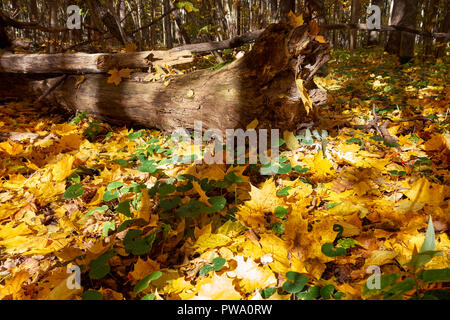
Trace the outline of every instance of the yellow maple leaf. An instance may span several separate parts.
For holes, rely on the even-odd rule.
[[[134,268],[133,271],[129,272],[129,279],[133,281],[132,282],[133,284],[142,279],[149,274],[155,271],[160,270],[160,264],[157,262],[149,258],[146,260],[144,260],[138,257],[138,261],[134,264]]]
[[[296,28],[302,25],[303,25],[304,22],[302,13],[298,15],[298,16],[293,13],[292,10],[288,13],[288,22],[291,27]]]
[[[69,155],[64,155],[62,159],[55,164],[52,169],[52,174],[54,181],[58,181],[57,182],[61,181],[65,179],[72,174],[75,170],[76,169],[72,169],[72,166],[75,159],[73,156]]]
[[[275,235],[266,233],[268,234],[261,234],[260,243],[262,247],[262,251],[266,254],[268,253],[272,254],[273,260],[274,261],[268,264],[273,271],[284,275],[287,271],[293,271],[301,273],[305,273],[307,272],[305,268],[304,263],[300,260],[294,255],[288,258],[289,252],[289,246],[288,242],[281,239]]]
[[[190,299],[192,300],[237,300],[241,299],[241,295],[237,292],[233,284],[233,280],[224,274],[220,276],[214,273],[213,273],[212,277],[209,277],[201,282],[200,280],[196,287],[199,288],[197,295]]]
[[[15,273],[13,277],[11,278],[7,278],[5,281],[5,285],[2,287],[0,287],[0,300],[4,297],[8,295],[12,295],[14,298],[14,295],[21,291],[21,287],[24,282],[28,279],[29,279],[30,275],[28,272],[24,271],[20,271],[16,273]]]
[[[392,261],[398,254],[397,252],[385,250],[376,250],[372,251],[371,256],[367,259],[366,260],[365,264],[366,266],[375,265],[379,266],[392,262]]]
[[[273,213],[277,207],[283,205],[282,199],[277,196],[277,189],[273,180],[273,177],[265,181],[261,189],[258,188],[252,185],[250,193],[251,200],[245,202],[243,206],[241,206],[237,214],[241,222],[245,225],[251,228],[263,227],[267,223],[266,218],[266,213]],[[274,218],[271,214],[268,218]]]
[[[431,205],[438,206],[444,199],[444,186],[436,184],[430,183],[427,178],[423,177],[415,181],[412,186],[410,190],[406,190],[404,193],[411,201],[415,202],[419,202]]]
[[[293,133],[293,132],[288,131],[284,131],[283,133],[283,137],[286,143],[287,148],[292,151],[294,151],[300,148],[300,144],[298,140]]]
[[[326,43],[326,42],[325,38],[321,35],[317,35],[315,38],[315,40],[319,42],[320,43]]]
[[[333,173],[332,169],[333,165],[327,158],[323,158],[323,154],[321,150],[320,151],[316,153],[312,162],[314,169],[314,174],[320,178],[323,178]]]
[[[9,155],[10,156],[16,156],[24,152],[23,147],[20,143],[16,143],[10,140],[3,142],[0,143],[0,152],[3,152]]]
[[[313,108],[312,101],[310,97],[306,88],[305,89],[303,85],[303,81],[300,77],[300,74],[299,77],[296,81],[297,88],[300,94],[300,96],[306,111],[307,111],[307,115]]]
[[[216,234],[206,233],[199,236],[199,237],[195,243],[194,246],[196,248],[196,252],[203,252],[209,249],[213,249],[219,247],[224,246],[228,244],[233,240],[227,236],[223,234]]]
[[[119,70],[115,68],[113,69],[108,71],[108,72],[111,76],[108,78],[107,83],[113,83],[117,86],[122,82],[122,78],[130,78],[130,75],[132,70],[128,68],[122,69],[119,72]]]
[[[277,281],[272,271],[268,267],[264,266],[260,266],[254,262],[251,258],[243,259],[245,258],[241,256],[237,256],[233,258],[237,263],[236,269],[227,273],[230,278],[236,278],[240,279],[239,283],[242,288],[243,292],[251,293],[258,289],[264,288],[272,286],[276,286]]]
[[[151,207],[151,202],[148,193],[146,189],[142,189],[141,205],[138,211],[137,216],[138,219],[142,219],[148,222],[150,221]]]

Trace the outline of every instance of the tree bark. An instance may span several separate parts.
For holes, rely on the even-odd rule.
[[[295,14],[295,7],[296,1],[294,0],[280,0],[280,15],[281,21],[287,22],[287,17],[290,11],[294,12]]]
[[[358,0],[352,0],[351,11],[351,23],[353,24],[358,23],[360,15],[361,7],[360,1]],[[357,30],[352,30],[350,33],[350,50],[352,51],[356,48],[357,42]]]
[[[296,81],[297,74],[303,81],[303,85],[315,105],[326,103],[326,92],[315,85],[313,78],[318,69],[329,60],[330,45],[316,42],[309,34],[309,25],[304,25],[294,30],[284,24],[275,24],[268,27],[256,42],[252,50],[242,58],[216,71],[204,70],[173,77],[168,87],[162,82],[146,82],[142,80],[146,74],[134,73],[131,79],[124,79],[119,86],[107,83],[105,74],[93,74],[85,75],[85,81],[76,88],[77,76],[71,75],[61,85],[53,90],[43,101],[69,108],[73,110],[86,111],[94,117],[114,123],[130,123],[172,131],[178,127],[192,129],[195,121],[202,121],[204,130],[215,128],[222,130],[228,129],[243,128],[254,119],[258,119],[262,128],[283,128],[283,130],[293,130],[305,118],[306,112]],[[9,74],[0,74],[0,97],[4,99],[14,97],[39,97],[60,78],[33,78],[22,75],[13,77]]]
[[[173,48],[172,28],[172,23],[170,18],[170,14],[169,14],[165,16],[164,21],[165,41],[165,43],[166,47],[170,49]],[[164,13],[172,12],[172,11],[170,7],[170,1],[172,0],[164,0]]]
[[[132,41],[125,33],[121,26],[120,21],[105,7],[103,7],[99,1],[91,0],[87,1],[90,9],[96,17],[97,23],[100,20],[106,28],[111,35],[113,36],[124,45]]]
[[[163,66],[167,65],[171,66],[193,62],[193,57],[190,51],[182,50],[176,51],[153,51],[110,54],[106,53],[92,54],[81,53],[57,54],[5,54],[0,57],[0,72],[9,73],[40,74],[73,74],[96,73],[105,73],[114,68],[129,68],[133,69],[144,68],[148,68],[155,64]]]
[[[397,55],[403,63],[408,61],[414,57],[414,49],[415,35],[403,32],[389,32],[388,39],[385,49],[388,53]],[[416,27],[417,5],[417,0],[394,0],[393,10],[390,24],[394,26],[401,26],[414,29]]]
[[[449,33],[450,31],[450,18],[449,1],[445,1],[445,8],[444,6],[445,17],[443,21],[441,21],[441,26],[440,24],[439,31],[442,33]],[[445,40],[443,39],[438,39],[436,42],[436,57],[443,57],[445,54],[446,45],[447,45]]]

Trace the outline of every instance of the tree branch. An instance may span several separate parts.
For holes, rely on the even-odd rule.
[[[175,48],[170,51],[177,51],[188,50],[193,53],[197,53],[235,48],[243,45],[246,43],[251,42],[255,40],[263,33],[264,29],[261,29],[256,31],[250,32],[243,35],[232,38],[227,40],[219,41],[214,41],[202,43],[186,45]]]
[[[397,26],[393,25],[385,26],[381,26],[380,29],[372,29],[368,28],[366,24],[328,24],[324,25],[320,25],[320,29],[325,30],[337,30],[341,29],[354,30],[366,30],[382,32],[393,31],[398,31],[410,33],[426,37],[438,38],[442,38],[450,40],[450,33],[433,33],[414,29],[403,26]]]

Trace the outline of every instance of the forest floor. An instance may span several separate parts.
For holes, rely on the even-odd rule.
[[[439,298],[446,294],[450,253],[449,229],[450,183],[449,87],[450,63],[449,57],[434,64],[409,64],[401,66],[390,56],[378,50],[362,50],[352,56],[346,51],[335,51],[329,65],[329,75],[316,81],[330,92],[328,105],[317,108],[317,127],[297,134],[285,132],[282,150],[282,172],[272,177],[260,175],[257,166],[174,164],[170,161],[176,144],[156,130],[134,130],[98,122],[82,115],[68,120],[46,108],[37,108],[25,102],[12,102],[0,106],[0,132],[14,132],[0,143],[0,299],[284,299]],[[373,119],[373,107],[380,118],[379,127],[389,118],[388,132],[396,141],[383,138],[375,130],[362,127]],[[366,280],[378,267],[383,275],[380,289],[367,289]],[[75,285],[77,270],[81,272],[81,289]],[[422,254],[435,250],[441,254]],[[431,216],[433,228],[427,227]]]

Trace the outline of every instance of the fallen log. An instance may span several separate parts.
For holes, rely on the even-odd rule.
[[[134,73],[130,79],[123,79],[119,86],[107,83],[107,76],[103,74],[87,74],[83,83],[76,85],[77,79],[75,75],[68,76],[63,82],[44,98],[43,102],[60,105],[73,110],[84,111],[97,118],[113,123],[130,123],[157,128],[170,132],[179,127],[190,129],[194,128],[194,121],[203,121],[203,129],[216,128],[221,130],[243,128],[254,119],[258,119],[262,128],[281,128],[285,130],[292,130],[305,119],[306,111],[298,85],[297,77],[303,79],[303,87],[308,93],[314,105],[326,103],[326,92],[315,85],[313,77],[319,68],[329,60],[330,44],[317,42],[310,34],[309,25],[304,25],[294,29],[284,24],[273,24],[267,28],[256,41],[253,49],[242,58],[215,71],[204,70],[171,77],[169,86],[165,81],[145,82],[147,74]],[[10,98],[39,97],[61,77],[11,75],[3,73],[0,76],[0,98]]]
[[[175,65],[190,63],[194,60],[191,51],[184,50],[171,52],[165,51],[156,51],[121,53],[114,54],[104,53],[95,54],[79,53],[53,54],[6,54],[0,55],[0,72],[9,73],[18,73],[25,74],[29,73],[36,74],[73,74],[96,73],[104,73],[114,68],[148,68],[154,64],[174,66]]]

